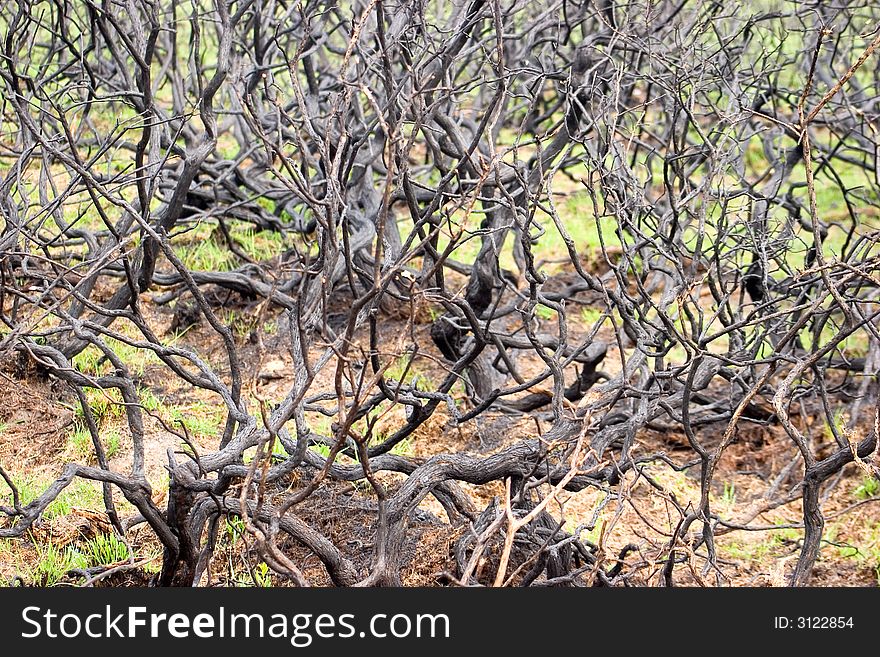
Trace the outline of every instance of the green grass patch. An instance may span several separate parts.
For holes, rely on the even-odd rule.
[[[71,545],[63,547],[58,547],[51,543],[44,545],[37,545],[38,560],[30,575],[29,579],[36,585],[47,587],[55,586],[65,578],[68,572],[74,569],[83,569],[88,568],[90,564],[87,556],[78,551]]]
[[[43,514],[46,520],[68,515],[73,508],[84,508],[89,509],[102,508],[103,500],[100,485],[92,481],[81,479],[75,479],[48,505]],[[19,494],[19,501],[22,506],[26,506],[38,498],[53,483],[52,479],[32,477],[12,477]],[[0,501],[11,507],[13,502],[11,491],[4,483],[0,483]]]
[[[876,497],[880,494],[880,481],[876,477],[866,476],[862,478],[862,483],[853,491],[856,498],[864,500]]]

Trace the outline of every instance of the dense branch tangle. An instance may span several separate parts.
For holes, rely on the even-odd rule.
[[[59,464],[60,478],[36,499],[23,503],[6,465],[0,537],[21,536],[74,477],[101,481],[108,514],[120,533],[146,521],[165,549],[158,585],[203,583],[224,517],[241,516],[266,564],[298,585],[310,582],[281,544],[285,534],[316,556],[337,585],[399,584],[411,525],[428,495],[443,505],[448,523],[464,528],[453,550],[457,570],[443,576],[457,584],[616,585],[639,581],[675,582],[676,565],[688,560],[723,583],[714,537],[755,518],[721,518],[709,503],[716,467],[745,424],[783,428],[793,466],[767,493],[765,509],[801,500],[806,538],[790,583],[806,585],[822,539],[822,490],[850,461],[874,470],[878,366],[876,210],[880,188],[877,140],[880,88],[873,47],[880,11],[868,1],[837,8],[800,3],[742,6],[730,3],[479,0],[464,2],[101,1],[37,3],[21,0],[2,8],[0,183],[3,358],[66,382],[94,442],[97,464]],[[568,532],[557,515],[559,493],[595,487],[620,506],[647,463],[699,471],[701,498],[676,504],[674,531],[639,559],[610,559],[583,534],[596,526],[596,516]],[[225,419],[209,447],[194,445],[185,426],[162,422],[162,430],[189,447],[167,453],[168,502],[157,504],[145,457],[145,422],[156,420],[121,349],[148,354],[166,376],[202,390],[224,409]],[[302,512],[340,481],[366,482],[373,556],[359,560],[303,519]],[[449,433],[506,413],[519,432],[493,451],[409,457],[395,447],[424,437],[429,418]],[[110,465],[86,394],[97,389],[122,404],[133,447],[127,468]],[[276,317],[279,339],[245,350],[218,301],[245,299],[258,317]],[[166,330],[151,308],[173,305],[178,329],[200,320],[221,346],[211,354]],[[693,454],[673,459],[640,447],[644,430],[680,431]],[[268,399],[260,373],[276,350],[288,360],[283,395]],[[462,484],[505,482],[504,492],[480,510]],[[444,372],[428,383],[414,375],[417,358]],[[502,553],[489,574],[480,563],[494,544]],[[118,492],[135,508],[125,519],[115,511]],[[406,327],[398,337],[383,331],[391,317]],[[100,356],[100,367],[84,367],[84,353]],[[196,257],[207,242],[218,259]],[[380,418],[394,427],[377,433]]]

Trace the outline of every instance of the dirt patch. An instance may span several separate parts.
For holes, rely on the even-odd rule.
[[[54,379],[42,378],[32,375],[18,380],[5,371],[0,373],[0,462],[6,469],[19,475],[36,475],[45,474],[47,470],[55,471],[59,469],[57,457],[65,448],[65,430],[74,422],[75,406],[69,401],[72,396],[64,384]]]

